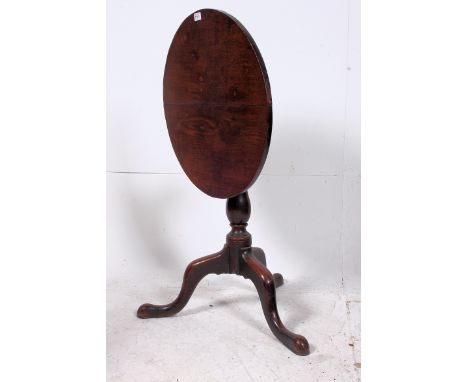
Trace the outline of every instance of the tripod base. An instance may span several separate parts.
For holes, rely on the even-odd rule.
[[[232,230],[227,236],[227,243],[220,252],[192,261],[188,266],[184,274],[181,290],[178,296],[172,303],[165,305],[142,304],[136,313],[139,318],[155,318],[172,316],[181,311],[188,302],[197,285],[206,275],[213,274],[234,273],[252,281],[258,292],[266,320],[273,334],[287,347],[297,355],[306,355],[310,353],[308,341],[302,336],[289,331],[281,321],[277,308],[275,289],[283,284],[283,276],[278,273],[272,274],[266,266],[265,254],[261,248],[251,247],[251,236],[245,229],[250,213],[250,203],[246,192],[228,200],[227,206],[228,216],[231,222]]]

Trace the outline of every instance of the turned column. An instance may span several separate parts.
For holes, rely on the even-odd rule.
[[[251,212],[250,199],[247,191],[233,197],[227,199],[226,206],[226,213],[230,223],[231,230],[226,237],[226,248],[229,254],[229,272],[237,274],[239,273],[239,261],[242,251],[251,247],[252,243],[251,235],[246,228]]]

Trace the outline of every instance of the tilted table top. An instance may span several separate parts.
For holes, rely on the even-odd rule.
[[[272,127],[272,100],[267,72],[261,55],[253,39],[239,21],[224,12],[208,9],[203,9],[187,17],[176,32],[168,53],[164,76],[164,106],[167,125],[173,148],[183,169],[191,181],[201,190],[212,197],[229,198],[246,191],[256,180],[265,162],[269,146]]]

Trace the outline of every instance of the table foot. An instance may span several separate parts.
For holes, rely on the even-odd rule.
[[[280,274],[273,275],[253,253],[249,248],[242,253],[243,265],[242,263],[240,274],[249,279],[253,282],[258,292],[261,302],[265,318],[274,335],[287,347],[296,354],[301,355],[306,355],[310,354],[309,344],[306,338],[292,332],[285,327],[280,318],[277,308],[275,288],[281,284],[283,279]]]
[[[188,266],[184,274],[183,281],[180,293],[174,301],[165,305],[155,305],[146,303],[140,306],[137,312],[137,316],[141,319],[166,317],[174,315],[182,310],[189,300],[199,282],[208,274],[216,274],[227,273],[228,267],[228,260],[225,251],[223,250],[219,252],[193,261]]]

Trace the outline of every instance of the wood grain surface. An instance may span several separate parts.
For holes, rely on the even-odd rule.
[[[171,141],[178,160],[188,177],[200,190],[213,197],[228,198],[246,191],[256,180],[264,164],[268,151],[272,127],[272,100],[267,72],[261,55],[253,39],[244,27],[233,17],[223,12],[209,9],[198,10],[201,19],[196,22],[194,14],[189,15],[180,26],[174,37],[167,56],[164,78],[164,106],[167,125]]]

